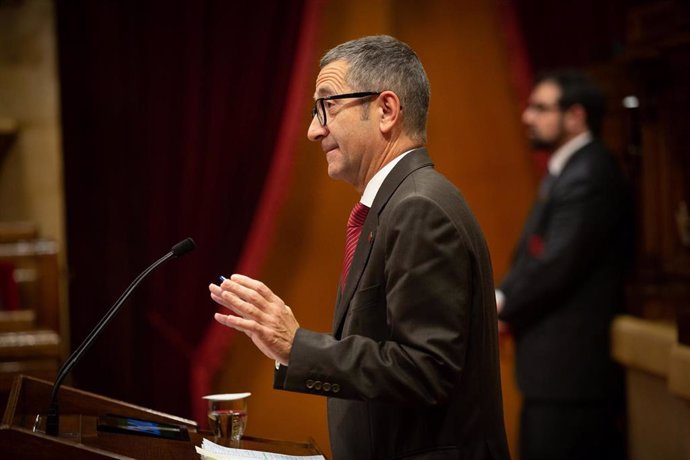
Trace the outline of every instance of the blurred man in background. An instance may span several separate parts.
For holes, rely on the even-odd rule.
[[[628,188],[616,162],[599,139],[605,102],[602,92],[583,73],[565,70],[544,75],[537,81],[523,115],[533,147],[550,152],[547,171],[516,248],[510,270],[496,292],[499,319],[508,325],[515,338],[517,382],[524,399],[520,421],[520,460],[545,459],[623,459],[624,441],[621,416],[624,399],[622,374],[610,357],[610,325],[615,314],[622,309],[624,281],[633,250],[631,204]]]

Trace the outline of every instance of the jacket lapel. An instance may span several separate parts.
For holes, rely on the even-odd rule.
[[[533,206],[525,226],[525,230],[519,246],[522,255],[527,254],[533,257],[540,256],[543,251],[545,243],[544,239],[549,221],[553,193],[559,182],[562,182],[564,177],[568,176],[576,164],[584,158],[595,146],[596,141],[592,141],[579,149],[570,157],[557,177],[553,178],[545,193],[539,195]]]
[[[411,152],[402,159],[387,176],[377,193],[371,208],[363,225],[361,234],[359,238],[345,286],[341,295],[339,291],[333,322],[333,330],[335,338],[340,338],[344,318],[368,261],[375,240],[379,222],[379,216],[393,194],[407,176],[416,170],[426,166],[434,166],[425,148],[420,148]]]

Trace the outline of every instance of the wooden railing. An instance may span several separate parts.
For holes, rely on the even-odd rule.
[[[1,289],[13,291],[11,296],[3,295],[4,302],[0,310],[0,404],[5,402],[15,375],[23,374],[50,380],[54,379],[61,360],[59,273],[58,264],[58,247],[54,241],[36,238],[36,231],[34,225],[23,223],[0,224],[0,263],[6,268]]]

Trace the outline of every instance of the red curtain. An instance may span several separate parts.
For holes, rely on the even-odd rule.
[[[292,153],[296,140],[295,136],[304,135],[305,129],[303,103],[312,84],[308,77],[310,68],[314,66],[315,60],[313,44],[316,34],[318,20],[323,0],[305,0],[305,4],[300,34],[294,54],[294,62],[284,110],[270,171],[267,176],[266,183],[241,255],[236,267],[236,272],[256,277],[267,254],[268,244],[271,240],[276,224],[275,220],[285,197],[292,163]],[[233,336],[228,329],[216,322],[211,322],[204,338],[197,348],[192,363],[192,374],[191,391],[192,413],[195,420],[205,420],[207,412],[206,403],[200,398],[212,390],[211,380],[222,365],[222,358]]]
[[[304,28],[314,2],[273,0],[260,3],[182,0],[166,1],[113,1],[68,0],[56,2],[61,94],[72,350],[76,347],[128,284],[143,269],[188,235],[195,239],[199,249],[158,269],[140,287],[74,371],[75,386],[182,416],[191,416],[190,377],[197,360],[207,360],[202,351],[216,308],[208,297],[206,285],[219,275],[235,272],[247,240],[258,230],[268,239],[276,205],[275,189],[289,169],[289,152],[285,149],[287,110],[295,108],[300,66],[305,37]],[[267,239],[259,239],[252,247],[263,248]],[[262,204],[270,211],[257,211]]]

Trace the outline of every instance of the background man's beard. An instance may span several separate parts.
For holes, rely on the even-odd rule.
[[[568,138],[568,135],[565,129],[562,117],[559,122],[557,130],[550,139],[546,139],[538,134],[538,130],[534,127],[530,127],[529,132],[530,133],[529,140],[533,149],[538,150],[546,150],[552,152],[556,150],[566,142]]]
[[[567,134],[561,125],[561,127],[556,134],[549,139],[545,139],[543,136],[539,136],[536,132],[532,132],[529,140],[531,145],[533,149],[538,150],[545,150],[553,152],[563,145],[568,140]]]
[[[551,151],[556,150],[559,144],[558,141],[549,141],[539,138],[531,138],[530,143],[531,147],[536,150],[547,150]]]

